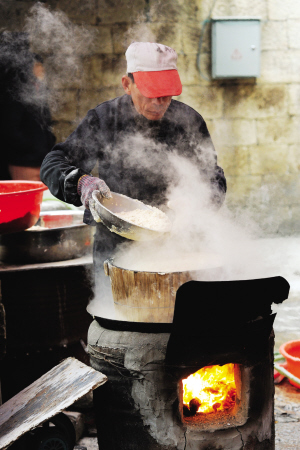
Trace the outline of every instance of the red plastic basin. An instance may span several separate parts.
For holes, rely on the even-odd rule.
[[[290,341],[285,343],[281,345],[279,350],[286,360],[287,364],[287,370],[295,376],[300,379],[300,340],[296,340],[294,341]],[[289,380],[290,383],[295,386],[299,388],[300,388],[300,385],[296,383],[291,380]]]
[[[0,181],[0,234],[17,232],[22,231],[34,225],[38,220],[40,212],[40,207],[43,197],[43,191],[48,188],[41,182],[35,181],[23,181],[13,180],[11,181]]]

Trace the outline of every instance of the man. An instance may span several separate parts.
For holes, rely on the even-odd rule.
[[[64,143],[57,144],[46,157],[41,168],[41,179],[55,196],[64,201],[78,206],[82,204],[86,207],[85,222],[90,224],[94,221],[89,210],[89,201],[94,190],[99,190],[102,196],[109,197],[111,190],[146,202],[153,205],[161,205],[165,200],[168,187],[172,182],[176,182],[168,157],[172,153],[176,153],[191,160],[199,169],[199,176],[211,186],[212,202],[218,205],[222,204],[226,190],[226,181],[222,169],[216,165],[216,154],[204,120],[196,111],[182,103],[172,100],[172,96],[181,95],[182,87],[176,65],[177,57],[175,50],[162,44],[141,42],[133,42],[126,51],[127,67],[127,75],[122,77],[122,84],[125,91],[125,95],[103,103],[90,111],[77,128]],[[97,224],[93,256],[98,255],[101,261],[111,254],[116,245],[124,239],[108,230],[101,224]],[[97,162],[99,178],[89,175]]]
[[[42,91],[44,87],[41,82],[41,58],[37,55],[31,53],[29,49],[29,42],[26,33],[15,33],[3,32],[0,36],[0,128],[1,140],[0,163],[0,180],[31,180],[36,181],[40,180],[40,166],[45,156],[51,149],[55,143],[55,137],[52,132],[50,111]]]

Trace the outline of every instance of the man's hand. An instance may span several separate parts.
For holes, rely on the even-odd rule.
[[[98,178],[87,175],[85,175],[79,179],[77,187],[78,194],[80,195],[81,201],[85,208],[89,208],[89,201],[92,197],[92,193],[96,190],[99,191],[102,196],[106,198],[112,198],[111,193],[109,188],[104,181]]]

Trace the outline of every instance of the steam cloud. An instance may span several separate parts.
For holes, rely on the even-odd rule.
[[[35,105],[44,104],[46,97],[46,91],[39,86],[37,90],[36,81],[33,72],[33,68],[35,60],[34,55],[30,52],[28,38],[27,34],[23,32],[12,32],[3,31],[0,36],[0,71],[1,97],[10,96],[18,101]]]
[[[61,89],[75,84],[77,88],[84,86],[83,59],[93,50],[95,33],[81,26],[73,24],[62,11],[52,11],[40,3],[35,3],[25,21],[25,26],[23,32],[13,32],[5,31],[1,34],[0,57],[2,73],[6,73],[5,83],[7,87],[15,97],[22,102],[42,106],[47,102],[53,111],[59,108],[62,95]],[[34,53],[42,57],[45,70],[45,81],[40,83],[37,90],[36,85],[36,80],[33,76]]]
[[[59,106],[60,89],[75,83],[79,86],[84,84],[83,58],[92,51],[94,43],[95,33],[81,26],[73,24],[69,19],[66,14],[61,11],[52,11],[40,3],[36,3],[30,10],[30,14],[26,19],[25,30],[28,34],[33,52],[43,55],[46,72],[46,81],[51,93],[50,98],[52,110]]]
[[[124,50],[126,50],[129,45],[134,41],[145,42],[156,42],[156,38],[155,35],[151,29],[149,23],[145,22],[145,15],[139,15],[135,22],[135,25],[129,28],[123,37],[123,42]]]
[[[168,158],[170,171],[173,181],[169,187],[168,198],[168,203],[171,209],[170,213],[173,223],[172,230],[169,236],[157,241],[145,242],[133,242],[120,245],[115,258],[122,267],[135,270],[155,271],[155,265],[159,265],[160,260],[169,261],[171,268],[175,261],[179,262],[185,256],[191,256],[191,264],[197,265],[197,259],[193,261],[197,252],[201,258],[201,254],[218,256],[223,265],[222,279],[239,279],[260,277],[273,269],[264,260],[259,248],[254,243],[254,238],[260,234],[260,230],[256,223],[251,222],[247,214],[236,216],[224,205],[220,210],[216,210],[211,204],[211,192],[209,186],[201,177],[198,170],[192,162],[175,153],[171,153]],[[164,271],[168,271],[167,264]],[[212,273],[212,279],[216,276]]]
[[[130,241],[119,245],[113,257],[116,265],[131,270],[151,272],[175,272],[193,270],[198,270],[200,280],[226,280],[251,279],[279,275],[278,268],[278,261],[270,261],[269,255],[261,245],[258,237],[262,234],[259,226],[251,220],[247,212],[234,214],[224,204],[218,211],[211,203],[211,192],[205,179],[200,174],[194,163],[174,152],[168,154],[168,165],[163,165],[163,174],[169,178],[170,182],[167,197],[167,201],[170,208],[169,212],[173,225],[170,235],[146,242]],[[98,280],[99,287],[96,291],[96,297],[89,306],[89,310],[94,314],[114,318],[113,301],[108,277],[103,272]],[[135,154],[139,153],[137,160],[137,170],[143,165],[149,165],[149,155],[144,151],[139,149],[147,146],[147,140],[141,145],[141,136],[136,138],[137,149]],[[221,266],[221,270],[214,270]]]
[[[166,36],[168,40],[172,39],[175,40],[176,31],[175,27],[172,31],[169,26],[170,20],[174,23],[179,22],[182,18],[183,14],[187,13],[188,6],[181,2],[180,5],[172,0],[166,0],[162,1],[158,0],[154,2],[146,2],[146,6],[143,12],[138,14],[134,20],[134,24],[126,31],[122,37],[123,47],[124,45],[124,52],[133,41],[148,42],[157,42],[166,43]],[[160,26],[158,27],[152,27],[157,21]]]

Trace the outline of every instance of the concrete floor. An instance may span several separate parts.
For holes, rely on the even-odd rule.
[[[273,305],[272,310],[277,313],[274,325],[275,335],[275,351],[279,351],[280,344],[292,340],[300,340],[300,237],[283,237],[279,238],[262,239],[260,242],[261,247],[266,256],[274,275],[279,275],[285,277],[290,285],[290,291],[289,298],[280,305]],[[293,386],[285,379],[283,382],[275,386],[275,418],[276,450],[300,450],[300,390]]]
[[[300,450],[300,390],[292,386],[286,379],[280,384],[275,387],[275,440],[276,450]]]
[[[274,325],[275,335],[275,350],[278,351],[281,344],[290,340],[296,340],[300,339],[300,237],[289,237],[283,238],[265,239],[261,240],[261,245],[267,256],[267,260],[270,262],[274,275],[279,275],[286,278],[290,285],[290,289],[289,298],[280,305],[273,304],[272,310],[277,313]]]

